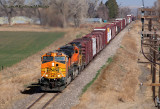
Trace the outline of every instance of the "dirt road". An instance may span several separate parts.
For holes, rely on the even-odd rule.
[[[141,24],[142,23],[138,22],[133,25],[133,27],[129,32],[125,34],[118,50],[113,59],[113,62],[108,66],[107,66],[105,70],[94,83],[89,89],[80,99],[80,103],[72,108],[73,109],[156,109],[156,108],[152,100],[152,98],[151,87],[140,86],[139,84],[142,82],[145,83],[150,83],[151,78],[150,75],[150,69],[147,69],[146,65],[137,63],[138,58],[141,58],[143,61],[143,57],[139,54],[140,48],[140,36],[138,33],[141,28]]]

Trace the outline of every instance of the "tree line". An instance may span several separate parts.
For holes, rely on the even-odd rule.
[[[78,27],[80,25],[83,18],[102,18],[103,20],[107,20],[112,19],[118,17],[122,17],[129,13],[130,11],[128,7],[126,10],[126,7],[120,8],[117,3],[116,0],[110,0],[106,1],[106,3],[101,2],[98,0],[32,0],[27,3],[27,5],[29,5],[50,6],[47,8],[40,8],[42,7],[36,8],[26,8],[22,6],[23,7],[18,8],[12,7],[17,5],[21,6],[22,5],[26,5],[26,0],[0,0],[0,17],[3,16],[7,16],[9,24],[11,23],[11,18],[15,16],[25,16],[30,18],[34,17],[39,18],[40,22],[41,25],[56,26],[62,27],[66,27],[71,24],[72,24],[76,27]]]
[[[156,13],[160,18],[160,0],[158,0],[154,3],[154,7],[152,7],[156,9]]]

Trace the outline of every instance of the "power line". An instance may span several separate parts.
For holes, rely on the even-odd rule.
[[[144,8],[144,0],[142,0],[142,5]]]

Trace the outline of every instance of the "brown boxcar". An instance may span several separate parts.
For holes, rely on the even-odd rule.
[[[106,29],[110,28],[111,30],[111,39],[113,39],[116,35],[116,25],[113,23],[110,23],[106,24]]]
[[[100,39],[99,40],[99,44],[98,47],[99,45],[99,49],[98,52],[102,50],[107,44],[107,40],[108,36],[107,38],[107,32],[105,28],[106,27],[97,27],[90,33],[97,36],[95,37],[99,37],[96,39]],[[97,44],[98,44],[98,40],[97,40]]]
[[[118,34],[121,30],[121,22],[119,21],[113,21],[112,24],[113,22],[116,26],[116,34]]]
[[[85,35],[82,39],[86,41],[88,41],[88,47],[87,45],[89,52],[88,51],[89,54],[89,62],[93,59],[93,55],[92,44],[92,39],[86,36]]]
[[[127,24],[130,24],[132,21],[132,15],[127,15]]]
[[[121,30],[123,30],[126,26],[127,25],[126,20],[125,18],[117,18],[116,21],[121,21]]]
[[[97,40],[96,35],[91,34],[87,34],[86,37],[90,38],[92,41],[92,52],[93,58],[97,53]]]

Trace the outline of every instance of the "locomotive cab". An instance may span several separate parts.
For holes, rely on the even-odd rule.
[[[41,72],[41,77],[44,77],[48,79],[58,79],[64,77],[65,77],[66,73],[65,70],[66,72],[66,64],[68,61],[68,60],[67,56],[61,53],[49,53],[42,56]]]
[[[41,73],[41,77],[40,81],[41,87],[42,90],[46,90],[49,91],[53,89],[53,91],[56,90],[54,91],[60,90],[61,86],[64,86],[65,84],[65,79],[68,68],[67,70],[68,57],[65,54],[57,52],[52,52],[54,53],[46,53],[46,54],[42,56]]]

